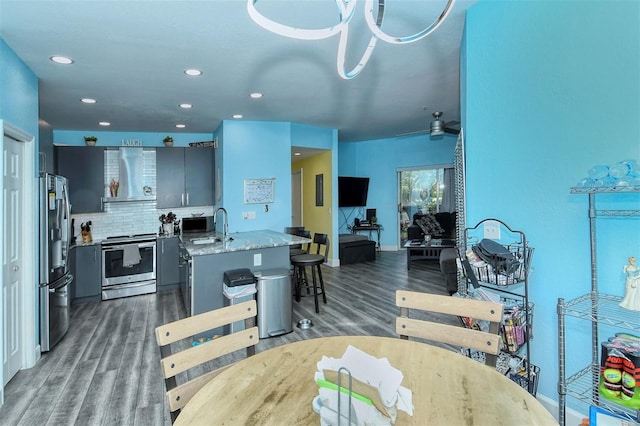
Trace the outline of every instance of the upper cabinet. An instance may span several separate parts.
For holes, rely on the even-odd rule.
[[[56,173],[68,178],[70,199],[73,214],[103,212],[104,178],[104,147],[91,147],[55,146]]]
[[[156,148],[156,157],[157,208],[167,208],[214,205],[214,149],[207,147],[189,147],[187,148]]]
[[[166,148],[155,148],[156,178],[156,200],[158,209],[195,206],[214,206],[214,169],[215,149],[210,147]],[[105,147],[67,146],[55,146],[56,173],[68,178],[70,183],[70,197],[73,214],[104,212],[104,202],[123,201],[141,201],[154,199],[144,193],[138,196],[126,192],[127,182],[140,181],[135,187],[143,191],[147,184],[142,177],[143,169],[126,167],[129,172],[134,171],[134,175],[124,179],[125,174],[119,173],[120,195],[105,199],[105,189],[109,179],[105,171]],[[107,147],[107,163],[112,164],[109,155],[117,156],[119,151]],[[120,160],[120,168],[124,167]]]

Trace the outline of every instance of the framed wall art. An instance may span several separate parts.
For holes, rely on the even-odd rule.
[[[323,174],[318,174],[315,176],[316,180],[316,206],[323,206]]]

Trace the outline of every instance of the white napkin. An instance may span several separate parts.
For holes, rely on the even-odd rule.
[[[378,390],[381,401],[391,418],[384,417],[375,407],[357,400],[352,400],[354,409],[360,422],[355,424],[383,424],[381,418],[395,423],[397,408],[413,416],[412,394],[410,390],[401,386],[403,376],[402,372],[391,365],[387,358],[376,358],[350,345],[346,350],[342,358],[337,359],[324,356],[317,364],[316,380],[325,378],[322,371],[327,370],[337,371],[343,367],[349,370],[353,378],[372,386]],[[327,393],[334,395],[333,399],[327,397],[321,401],[324,406],[337,412],[337,391],[320,388],[320,396]],[[348,386],[347,378],[342,386]],[[344,406],[348,405],[348,400]],[[360,408],[361,403],[364,407]]]

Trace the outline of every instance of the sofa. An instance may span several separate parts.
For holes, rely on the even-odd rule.
[[[455,245],[457,241],[456,234],[456,220],[457,216],[456,212],[441,212],[428,215],[421,213],[415,213],[413,217],[413,222],[408,228],[408,239],[414,240],[416,239],[423,240],[425,234],[422,228],[428,229],[432,238],[438,239],[449,240],[451,244]],[[445,248],[440,252],[439,263],[440,270],[445,276],[447,291],[451,295],[458,291],[457,274],[457,262],[458,252],[457,248]]]
[[[448,293],[452,295],[458,291],[457,272],[457,268],[458,248],[445,248],[440,252],[439,262],[440,270],[445,276],[446,285]]]
[[[456,241],[456,224],[457,212],[441,212],[433,214],[425,214],[418,212],[413,215],[412,224],[407,228],[408,238],[409,240],[424,239],[425,234],[422,228],[423,227],[427,229],[433,239],[443,239]],[[422,223],[422,227],[418,225]]]

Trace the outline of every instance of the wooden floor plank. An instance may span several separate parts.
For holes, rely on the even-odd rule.
[[[5,403],[0,409],[0,424],[103,425],[170,425],[160,365],[160,358],[154,335],[154,327],[186,316],[180,291],[172,290],[149,295],[73,305],[71,311],[71,326],[68,334],[52,351],[45,353],[34,368],[20,371],[5,388]],[[259,340],[257,352],[297,340],[334,335],[357,334],[395,336],[394,323],[399,311],[395,304],[395,290],[406,289],[447,295],[444,277],[439,271],[438,261],[413,262],[410,270],[406,270],[406,252],[378,252],[376,261],[331,268],[323,265],[322,269],[328,300],[327,304],[320,303],[320,313],[315,312],[313,297],[303,297],[300,302],[293,302],[293,324],[303,318],[311,319],[315,326],[305,331],[294,326],[293,331],[285,335]],[[220,363],[229,362],[245,357],[242,352],[224,358]],[[207,368],[215,368],[218,364],[210,363]]]
[[[81,425],[95,426],[110,424],[102,421],[106,416],[106,412],[113,392],[119,391],[115,387],[117,370],[108,370],[104,372],[97,372],[94,376],[90,386],[85,395],[77,395],[78,398],[84,397],[83,402],[77,417],[76,424]]]
[[[99,360],[96,359],[85,361],[81,361],[73,371],[63,391],[63,397],[59,399],[48,420],[47,424],[54,426],[70,425],[74,425],[86,394],[90,386],[97,368]]]

